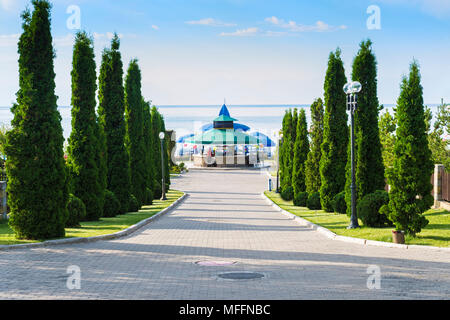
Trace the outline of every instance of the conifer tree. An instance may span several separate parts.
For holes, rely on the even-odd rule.
[[[384,169],[378,122],[378,117],[380,108],[377,96],[377,64],[375,56],[372,50],[372,42],[369,40],[361,42],[359,51],[353,62],[352,80],[360,82],[362,86],[362,90],[358,95],[358,107],[355,113],[355,135],[356,139],[355,144],[355,156],[356,196],[357,201],[377,190],[383,190],[385,186]],[[347,175],[346,188],[345,187],[348,214],[351,210],[351,155],[348,158],[347,170],[350,171]]]
[[[309,151],[309,145],[307,123],[305,110],[302,108],[299,113],[298,118],[296,132],[296,139],[294,149],[294,155],[292,183],[294,192],[294,197],[296,197],[302,192],[306,192],[306,181],[305,166]]]
[[[424,112],[423,91],[418,63],[415,61],[411,64],[409,77],[402,78],[400,97],[397,102],[396,116],[398,122],[394,152],[395,157],[393,167],[387,170],[388,183],[391,187],[389,204],[381,209],[394,224],[397,230],[413,236],[419,233],[429,222],[422,214],[433,206],[432,186],[430,180],[434,166],[431,160],[431,152],[428,145]]]
[[[388,110],[386,112],[380,115],[379,120],[379,124],[380,140],[382,147],[382,153],[384,165],[385,168],[393,167],[394,155],[395,136],[396,126],[396,117],[391,115]]]
[[[286,126],[288,114],[286,109],[282,122],[282,128],[280,132],[283,136],[280,140],[279,143],[277,150],[278,152],[278,165],[279,175],[280,185],[279,187],[281,192],[283,185],[285,170],[285,158],[284,153],[285,149],[284,144],[284,133],[286,130]]]
[[[117,33],[112,40],[111,49],[105,49],[103,53],[99,79],[99,121],[104,132],[106,140],[107,152],[107,180],[108,190],[112,191],[118,199],[121,205],[121,213],[128,212],[131,196],[130,191],[131,187],[129,161],[129,157],[125,145],[126,126],[124,116],[124,98],[123,75],[123,66],[119,50],[120,46],[120,41]]]
[[[160,133],[162,129],[159,113],[156,106],[152,106],[151,111],[151,116],[153,144],[153,150],[152,154],[154,169],[154,181],[158,182],[161,186],[162,178],[161,155],[161,145],[159,137],[159,133]]]
[[[280,168],[281,174],[281,190],[284,190],[285,188],[292,187],[292,174],[293,156],[292,158],[293,150],[293,146],[292,139],[293,133],[292,126],[293,118],[291,109],[286,111],[283,121],[282,129],[283,133],[283,141],[280,154],[283,160],[282,161],[283,166]]]
[[[292,114],[292,136],[291,138],[292,142],[292,146],[295,146],[296,140],[297,131],[297,127],[299,118],[299,113],[297,108],[294,108]],[[292,153],[294,156],[294,149],[295,147],[292,149]]]
[[[348,129],[347,123],[348,119],[346,111],[346,97],[343,88],[347,81],[341,57],[341,52],[339,48],[335,52],[331,52],[329,58],[324,87],[325,106],[324,125],[324,133],[322,147],[322,155],[320,165],[321,182],[320,195],[322,207],[326,212],[332,212],[333,208],[332,204],[335,196],[339,193],[344,190],[346,178],[345,170],[347,161]]]
[[[34,12],[27,10],[22,14],[23,24],[23,32],[18,43],[19,63],[19,90],[17,94],[17,103],[11,108],[14,118],[11,123],[13,128],[7,133],[7,144],[5,148],[7,156],[6,168],[9,180],[7,188],[10,211],[10,218],[9,223],[17,238],[39,240],[62,237],[66,234],[64,229],[67,218],[68,188],[63,148],[64,140],[60,114],[57,108],[57,98],[55,94],[54,52],[50,27],[50,16],[51,6],[49,2],[44,0],[32,0]]]
[[[107,184],[108,165],[107,158],[107,149],[106,136],[103,128],[100,123],[100,119],[97,115],[96,118],[95,129],[97,140],[97,145],[96,160],[98,171],[98,180],[101,190],[100,199],[102,207],[104,209],[105,202],[105,198],[108,185]]]
[[[165,175],[166,191],[168,191],[171,183],[170,180],[170,162],[169,145],[171,137],[167,134],[166,131],[165,123],[163,115],[162,116],[159,112],[158,115],[159,113],[161,133],[162,132],[166,133],[164,143],[163,142],[164,164],[165,168],[164,171]]]
[[[151,111],[150,113],[151,106],[150,102],[142,100],[144,117],[143,118],[144,134],[145,156],[145,175],[146,187],[153,191],[153,183],[155,172],[154,174],[153,151],[154,153],[153,144],[152,126]]]
[[[137,60],[131,60],[125,82],[125,112],[127,133],[126,138],[126,144],[130,162],[131,186],[132,193],[138,201],[141,206],[145,201],[146,179],[145,156],[144,125],[143,118],[144,114],[142,101],[141,86],[141,72],[138,65]]]
[[[311,144],[310,151],[307,158],[305,171],[305,175],[306,191],[310,194],[317,192],[319,192],[321,184],[320,173],[319,167],[321,156],[321,147],[323,140],[323,124],[324,118],[323,101],[319,97],[311,106],[311,115],[312,123],[310,131],[311,131]]]
[[[444,138],[445,132],[450,133],[449,127],[450,123],[450,107],[442,103],[438,108],[438,112],[437,112],[433,130],[428,135],[429,146],[432,152],[432,159],[435,164],[443,164],[447,172],[450,171],[450,140]]]
[[[86,208],[86,220],[93,221],[97,220],[102,216],[103,206],[103,188],[99,179],[99,175],[97,158],[98,148],[98,141],[96,129],[97,121],[95,112],[96,102],[95,97],[97,85],[96,84],[96,67],[94,56],[93,42],[84,31],[76,34],[73,56],[72,85],[72,131],[69,139],[68,154],[68,164],[71,183],[71,193],[82,200]]]

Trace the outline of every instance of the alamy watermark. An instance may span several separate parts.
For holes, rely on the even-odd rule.
[[[81,270],[79,266],[73,265],[68,267],[66,273],[70,275],[66,281],[66,285],[69,290],[80,290],[81,288]]]
[[[380,267],[375,265],[372,265],[367,268],[367,274],[369,274],[369,276],[367,280],[367,288],[370,290],[377,290],[381,289],[381,271]]]
[[[370,5],[367,9],[367,14],[371,15],[370,16],[367,20],[366,26],[367,24],[367,29],[372,30],[380,30],[381,28],[381,11],[379,6],[375,5]]]
[[[71,5],[67,8],[66,13],[71,15],[69,17],[66,21],[66,25],[69,30],[80,30],[81,28],[81,10],[79,6],[75,5]]]

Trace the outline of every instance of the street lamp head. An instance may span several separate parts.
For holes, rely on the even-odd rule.
[[[347,95],[351,94],[355,94],[361,92],[362,88],[362,85],[358,82],[354,81],[356,82],[347,83],[344,87],[344,91]]]
[[[165,136],[165,133],[164,132],[160,132],[159,137],[161,140],[164,140]]]
[[[350,89],[351,83],[346,83],[343,89],[346,95],[347,93],[347,95],[351,94],[351,90]]]

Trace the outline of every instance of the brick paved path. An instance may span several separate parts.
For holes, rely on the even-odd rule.
[[[173,187],[191,195],[177,209],[130,236],[118,240],[92,243],[0,252],[0,299],[291,299],[450,299],[450,253],[414,249],[410,250],[364,246],[330,240],[318,233],[304,228],[272,209],[260,196],[267,183],[267,177],[256,171],[192,171],[183,177],[174,179]],[[228,272],[249,271],[265,274],[265,279],[237,281],[219,279],[218,274]],[[67,290],[67,266],[76,265],[81,268],[81,290]],[[381,290],[367,289],[367,267],[377,265],[381,271]],[[223,267],[209,267],[194,265],[197,260],[217,260],[236,261],[235,265]]]

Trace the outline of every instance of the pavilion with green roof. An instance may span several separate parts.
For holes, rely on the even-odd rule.
[[[194,165],[199,166],[250,166],[253,161],[250,160],[250,155],[246,154],[237,154],[238,147],[243,147],[258,146],[261,142],[260,138],[248,134],[240,130],[235,129],[234,122],[239,121],[231,117],[227,107],[224,103],[218,117],[214,119],[213,126],[210,130],[204,131],[185,140],[186,143],[202,146],[202,151],[207,147],[209,151],[214,147],[214,152],[209,152],[205,155],[203,152],[194,159]]]

